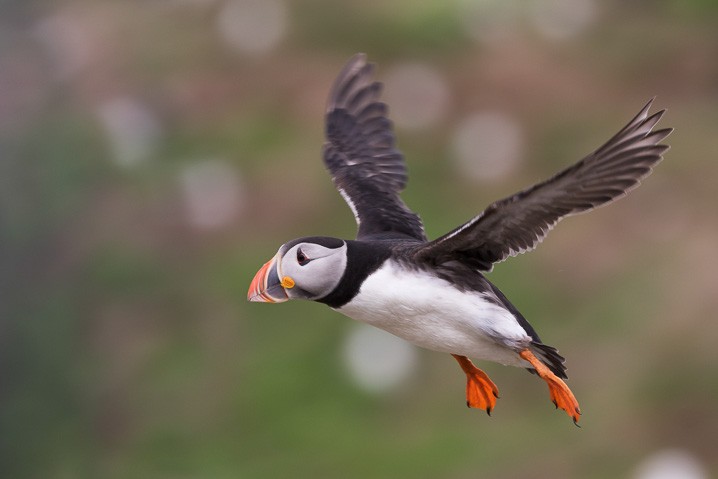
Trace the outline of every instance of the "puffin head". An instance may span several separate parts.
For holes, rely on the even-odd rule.
[[[335,289],[344,274],[347,263],[347,243],[343,240],[330,237],[306,237],[290,241],[281,246],[275,256],[261,267],[250,284],[248,295],[248,301],[276,303],[294,299],[316,300],[325,297]]]

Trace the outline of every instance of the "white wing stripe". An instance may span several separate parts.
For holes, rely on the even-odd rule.
[[[358,226],[359,226],[361,222],[357,209],[355,205],[348,194],[342,188],[338,188],[338,191],[345,201],[350,208],[355,218],[357,225]]]

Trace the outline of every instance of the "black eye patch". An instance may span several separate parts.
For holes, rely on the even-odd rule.
[[[310,262],[310,259],[304,254],[300,248],[298,248],[297,251],[297,262],[298,262],[300,266],[304,266]]]

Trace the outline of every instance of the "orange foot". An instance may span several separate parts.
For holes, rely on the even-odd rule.
[[[459,364],[467,377],[466,394],[467,406],[471,408],[477,408],[486,410],[487,414],[490,416],[498,397],[498,388],[483,371],[475,367],[468,357],[452,354]]]
[[[578,402],[569,388],[564,381],[559,378],[533,354],[529,349],[519,352],[520,357],[529,362],[533,367],[541,378],[545,380],[549,388],[551,399],[555,406],[565,411],[573,420],[577,427],[581,414]]]

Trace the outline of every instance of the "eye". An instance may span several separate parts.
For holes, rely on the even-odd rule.
[[[297,261],[301,267],[309,263],[310,259],[300,250],[302,249],[298,249],[297,252]]]

